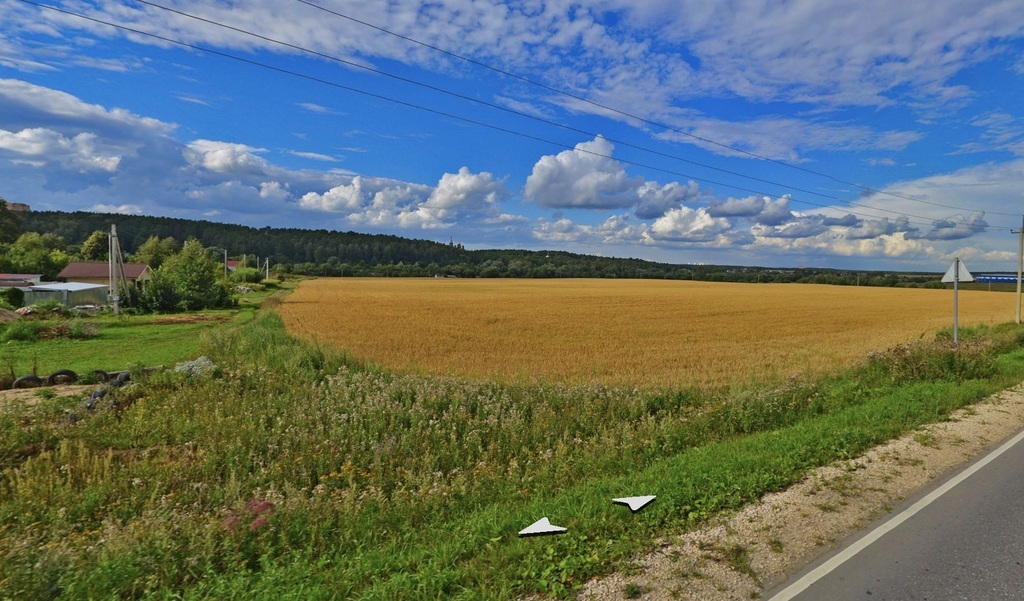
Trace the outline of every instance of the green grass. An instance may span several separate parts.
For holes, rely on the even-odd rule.
[[[275,314],[262,314],[241,327],[213,329],[198,350],[218,363],[216,375],[199,380],[168,371],[111,394],[116,407],[65,419],[76,400],[53,398],[0,416],[0,598],[303,599],[508,599],[531,591],[565,597],[592,576],[622,567],[666,533],[680,532],[794,482],[813,467],[852,456],[1024,379],[1021,329],[1012,326],[966,332],[958,352],[940,340],[875,354],[862,368],[824,378],[770,383],[762,387],[712,390],[627,390],[593,386],[513,385],[387,372],[362,366],[342,355],[288,338]],[[516,532],[544,515],[570,531],[557,537],[520,539]],[[637,515],[611,503],[612,497],[657,494],[657,501]],[[731,560],[742,564],[743,554],[731,549]]]
[[[256,308],[249,304],[242,304],[238,309],[203,312],[199,316],[214,319],[195,323],[160,323],[161,319],[174,316],[132,315],[73,318],[68,320],[49,319],[36,325],[51,325],[66,323],[85,327],[95,333],[89,337],[46,340],[15,340],[0,344],[0,374],[20,376],[30,374],[44,376],[60,369],[70,369],[82,375],[93,370],[118,371],[137,365],[150,366],[172,366],[183,359],[196,356],[199,351],[201,336],[212,329],[240,325],[253,318]]]

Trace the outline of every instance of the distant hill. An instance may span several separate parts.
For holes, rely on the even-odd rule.
[[[601,257],[558,251],[498,250],[467,250],[459,244],[447,244],[388,235],[289,228],[256,227],[174,218],[79,212],[21,212],[22,230],[61,235],[69,246],[81,245],[95,230],[108,231],[112,222],[117,224],[119,241],[124,252],[131,253],[151,236],[172,237],[180,243],[193,236],[205,246],[225,250],[233,258],[258,256],[282,271],[306,275],[371,276],[528,277],[532,278],[569,277],[688,279],[713,281],[760,282],[795,282],[849,285],[918,286],[937,282],[941,274],[915,273],[858,272],[817,268],[774,268],[710,265],[680,265],[633,259]]]

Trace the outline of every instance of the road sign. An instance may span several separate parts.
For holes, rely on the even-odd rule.
[[[957,281],[962,282],[973,282],[974,278],[970,272],[967,269],[963,262],[958,259],[954,259],[954,261],[951,265],[941,281],[944,283],[953,283]]]

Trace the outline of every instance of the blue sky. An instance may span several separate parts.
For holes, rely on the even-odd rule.
[[[386,233],[485,248],[553,249],[672,262],[943,271],[957,255],[973,270],[1016,270],[1017,236],[1024,211],[1024,13],[1018,0],[942,0],[927,3],[884,0],[753,0],[437,1],[303,0],[42,2],[65,13],[21,0],[0,0],[0,197],[39,209],[161,215],[253,225]]]

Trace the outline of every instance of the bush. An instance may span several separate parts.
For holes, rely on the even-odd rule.
[[[39,332],[47,327],[37,321],[23,319],[10,322],[0,335],[0,342],[19,341],[32,341],[37,340]]]
[[[264,272],[258,269],[246,267],[238,267],[230,274],[229,279],[231,282],[240,283],[258,283],[262,281]]]
[[[986,338],[963,339],[957,347],[951,340],[939,339],[931,341],[920,340],[907,344],[902,344],[880,352],[873,352],[868,355],[867,373],[877,375],[890,382],[922,381],[931,380],[964,380],[990,377],[996,370],[993,342]]]
[[[218,263],[209,259],[198,240],[191,239],[185,243],[181,252],[168,258],[154,273],[152,279],[140,296],[140,306],[146,310],[155,312],[193,311],[210,308],[223,308],[232,306],[234,302],[225,283],[217,280],[219,268]]]
[[[69,309],[62,303],[55,299],[45,299],[32,305],[40,318],[44,318],[52,316],[63,316],[69,314]]]
[[[13,309],[16,309],[22,307],[24,302],[24,292],[18,288],[9,288],[0,290],[0,305],[5,305]]]

